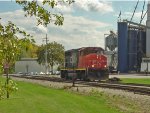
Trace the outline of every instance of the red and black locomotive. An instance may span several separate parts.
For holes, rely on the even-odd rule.
[[[78,79],[89,80],[99,80],[108,79],[109,74],[108,73],[107,62],[107,58],[104,54],[104,50],[100,47],[84,47],[82,48],[69,50],[65,52],[65,68],[63,69],[61,69],[61,78],[67,78],[65,79],[73,78],[74,76]]]

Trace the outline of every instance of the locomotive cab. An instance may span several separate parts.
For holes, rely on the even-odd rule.
[[[64,78],[73,78],[73,75],[75,75],[77,79],[90,80],[99,80],[108,79],[107,59],[107,57],[103,55],[104,51],[102,48],[98,47],[83,47],[85,48],[81,48],[67,51],[65,54],[65,61],[68,61],[66,62],[65,63],[65,69],[61,70],[61,77]]]
[[[108,72],[107,63],[107,57],[103,55],[104,51],[102,48],[96,47],[88,47],[90,48],[85,48],[81,50],[80,50],[78,66],[80,68],[86,68],[86,78],[90,80],[97,80],[108,79],[108,74],[109,76]]]

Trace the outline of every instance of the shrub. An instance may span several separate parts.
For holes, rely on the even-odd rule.
[[[18,90],[17,85],[13,80],[9,79],[8,84],[5,83],[4,86],[1,81],[0,83],[0,100],[4,98],[4,96],[6,93],[7,92],[10,94],[13,92]]]
[[[5,89],[4,84],[3,86],[1,81],[0,83],[0,100],[4,98],[5,93]]]
[[[9,85],[5,84],[5,88],[7,92],[8,91],[10,95],[12,92],[13,92],[18,90],[17,85],[13,80],[9,79],[8,84]]]

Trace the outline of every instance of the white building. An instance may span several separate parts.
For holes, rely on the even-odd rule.
[[[141,72],[150,72],[150,58],[142,58],[141,68]]]
[[[37,59],[38,58],[22,58],[21,60],[16,62],[15,65],[15,73],[20,73],[18,72],[27,73],[32,73],[30,72],[34,73],[38,73],[43,72],[45,73],[45,69],[46,71],[45,66],[38,64]]]

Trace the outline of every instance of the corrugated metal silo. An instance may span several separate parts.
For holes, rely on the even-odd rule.
[[[146,56],[146,31],[144,30],[140,30],[138,34],[139,34],[138,37],[138,41],[137,54],[137,70],[140,71],[141,66],[142,58]]]
[[[141,64],[142,60],[142,57],[144,57],[146,53],[146,26],[144,25],[140,25],[137,23],[132,22],[125,20],[122,22],[118,22],[118,71],[122,72],[120,73],[125,73],[129,71],[140,71]]]
[[[143,51],[144,55],[146,55],[146,31],[140,31],[141,39],[141,47]]]
[[[111,31],[110,30],[110,35],[108,35],[105,39],[105,46],[107,51],[115,51],[115,50],[117,47],[117,35]]]
[[[127,73],[128,71],[128,26],[127,22],[118,22],[118,71],[120,71],[122,73]]]
[[[146,34],[146,57],[150,57],[150,43],[149,45],[150,41],[150,3],[148,3],[147,8],[147,16],[146,27],[147,25]]]
[[[136,71],[137,67],[137,39],[138,31],[134,29],[130,29],[132,30],[128,30],[128,71]]]

